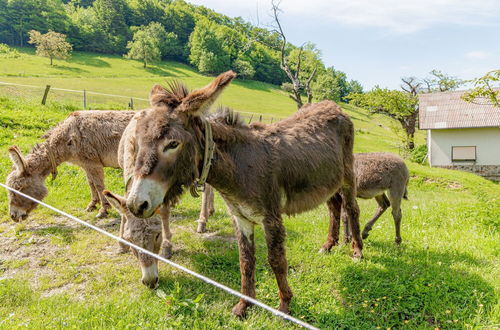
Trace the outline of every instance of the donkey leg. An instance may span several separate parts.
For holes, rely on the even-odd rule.
[[[389,191],[389,196],[392,209],[392,214],[394,221],[395,225],[395,229],[396,235],[395,242],[398,246],[399,245],[401,244],[402,240],[400,232],[400,228],[402,216],[401,208],[400,207],[402,195],[396,193],[391,191]]]
[[[279,289],[280,302],[279,311],[289,314],[289,304],[293,296],[292,290],[289,286],[287,279],[287,274],[288,268],[286,256],[286,252],[284,242],[285,242],[286,232],[280,216],[268,216],[263,221],[268,251],[268,261],[275,275]]]
[[[320,250],[321,253],[328,252],[330,251],[332,247],[338,244],[339,238],[340,215],[341,209],[342,200],[340,194],[337,193],[327,201],[327,204],[329,212],[329,229],[327,239]]]
[[[121,220],[119,233],[119,237],[122,238],[123,238],[124,230],[127,220],[126,216],[125,215],[121,215]],[[117,253],[121,254],[126,253],[130,250],[130,247],[127,245],[121,242],[119,242],[119,247],[117,251]]]
[[[99,218],[104,218],[108,215],[108,211],[111,207],[110,203],[107,200],[102,192],[105,188],[104,181],[104,170],[102,166],[97,164],[89,168],[88,171],[91,175],[93,179],[93,183],[98,193],[99,198],[101,203],[101,207],[96,217]]]
[[[355,189],[351,188],[355,185],[351,184],[351,186],[344,186],[342,189],[342,207],[345,211],[347,215],[348,221],[352,235],[352,240],[353,258],[362,258],[362,251],[363,245],[360,233],[359,214],[360,213],[355,194]]]
[[[376,200],[379,206],[376,211],[371,220],[368,221],[363,230],[362,234],[362,238],[365,239],[367,238],[373,226],[378,219],[385,211],[390,205],[390,202],[384,192],[380,195],[375,197]]]
[[[161,256],[167,259],[170,259],[172,255],[172,244],[171,242],[172,234],[170,230],[169,224],[170,210],[170,206],[163,205],[160,209],[160,214],[162,226],[162,240],[160,252],[160,256]]]
[[[211,186],[207,184],[207,188],[209,193],[208,196],[208,216],[213,216],[214,212],[215,214],[214,199],[214,188]]]
[[[351,242],[352,240],[352,236],[348,219],[346,212],[343,210],[341,210],[341,214],[342,222],[344,229],[344,243],[347,244]]]
[[[253,298],[255,297],[255,254],[254,231],[254,224],[246,220],[236,216],[233,216],[233,221],[236,228],[236,234],[238,241],[241,280],[241,293]],[[240,318],[245,316],[246,310],[250,303],[243,299],[239,299],[241,300],[232,308],[232,313]]]
[[[88,184],[90,188],[91,194],[91,200],[89,204],[87,206],[85,210],[87,212],[91,212],[95,210],[97,205],[98,203],[99,205],[99,195],[97,190],[95,186],[94,187],[94,182],[95,180],[91,173],[85,168],[83,168],[85,172]]]
[[[213,189],[212,187],[207,184],[205,184],[205,189],[202,195],[202,201],[198,222],[197,232],[202,233],[206,232],[206,225],[208,218],[210,215],[210,193]],[[213,193],[212,196],[213,198]]]

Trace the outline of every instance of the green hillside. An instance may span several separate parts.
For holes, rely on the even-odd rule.
[[[350,257],[350,248],[342,245],[326,255],[316,253],[326,237],[328,227],[326,206],[286,220],[290,284],[295,294],[290,309],[293,315],[321,328],[494,328],[500,322],[498,253],[499,249],[500,185],[467,173],[438,169],[407,162],[411,172],[408,201],[403,201],[402,246],[397,249],[394,244],[394,227],[389,210],[382,216],[365,242],[365,259],[355,264]],[[276,319],[256,307],[250,309],[248,319],[241,321],[231,316],[230,309],[237,299],[165,265],[160,265],[160,288],[168,298],[145,288],[140,282],[140,270],[134,256],[115,254],[117,243],[42,208],[36,209],[28,220],[16,225],[9,219],[6,193],[0,190],[0,328],[62,328],[215,328],[262,329],[293,328],[290,324]],[[37,57],[22,48],[20,58],[0,58],[0,81],[74,89],[80,89],[145,98],[153,84],[177,77],[194,89],[212,80],[178,63],[166,62],[150,69],[143,69],[141,63],[118,57],[78,53],[69,61],[59,61],[51,68],[47,59]],[[215,216],[208,223],[208,233],[200,235],[195,232],[200,200],[186,194],[172,216],[174,261],[236,289],[240,282],[237,245],[225,206],[217,196]],[[12,168],[6,152],[9,145],[17,144],[23,152],[28,152],[44,132],[81,106],[80,101],[57,94],[57,103],[50,96],[47,106],[40,106],[41,93],[0,86],[0,183]],[[60,167],[57,181],[46,180],[49,192],[46,202],[114,233],[118,232],[119,217],[115,212],[110,219],[98,220],[83,210],[91,196],[82,170],[66,164]],[[295,106],[284,92],[271,85],[249,81],[236,81],[223,95],[220,102],[240,110],[280,116],[295,112]],[[393,129],[398,124],[384,117],[368,115],[363,109],[342,105],[354,121],[356,130],[355,151],[389,151],[398,153],[399,140]],[[263,231],[259,228],[256,232],[257,256],[257,298],[272,306],[278,306],[277,289],[273,273],[268,265]],[[120,171],[107,169],[106,188],[116,192],[124,191]],[[360,201],[362,224],[366,223],[376,209],[376,202]],[[416,143],[423,144],[423,134],[419,133]]]

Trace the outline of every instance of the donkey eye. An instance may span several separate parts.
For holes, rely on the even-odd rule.
[[[174,149],[178,147],[179,143],[180,142],[175,141],[171,141],[165,146],[163,151],[166,152],[171,149]]]

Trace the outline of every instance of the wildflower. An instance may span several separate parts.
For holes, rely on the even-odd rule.
[[[364,303],[361,305],[366,308],[368,306],[366,305],[368,304]]]
[[[451,312],[451,310],[446,310],[445,312],[446,314],[450,314]]]
[[[477,306],[482,307],[483,307],[483,304],[480,304]]]
[[[409,323],[409,320],[404,320],[404,323],[407,324]]]

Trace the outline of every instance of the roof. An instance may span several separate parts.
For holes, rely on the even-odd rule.
[[[500,108],[487,104],[475,104],[462,100],[461,97],[466,91],[454,91],[452,92],[430,93],[419,95],[419,123],[420,129],[441,129],[464,128],[491,127],[500,127]]]

